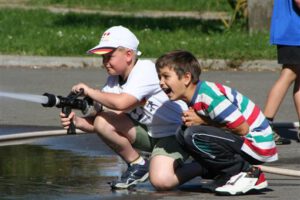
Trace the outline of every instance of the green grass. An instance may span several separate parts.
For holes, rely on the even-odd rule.
[[[52,6],[74,7],[78,8],[78,7],[91,9],[104,10],[124,11],[131,12],[145,10],[175,11],[227,11],[231,10],[230,6],[227,2],[227,0],[28,0],[28,4],[32,5],[47,6],[51,5]]]
[[[0,41],[1,39],[0,54],[36,55],[49,56],[86,56],[85,52],[99,42],[100,35],[108,28],[115,25],[123,25],[129,28],[136,34],[140,41],[140,49],[143,53],[143,57],[157,57],[167,51],[178,49],[185,49],[190,51],[200,58],[219,58],[240,60],[263,59],[275,59],[275,47],[269,45],[269,37],[268,32],[249,35],[248,32],[238,25],[230,30],[226,30],[220,21],[204,21],[192,19],[174,18],[141,18],[104,16],[97,14],[56,14],[41,10],[2,9],[0,12]]]

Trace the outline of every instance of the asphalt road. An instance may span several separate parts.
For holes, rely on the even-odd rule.
[[[10,99],[5,99],[1,97],[1,92],[6,91],[4,92],[22,93],[42,95],[46,92],[64,96],[68,94],[72,86],[77,83],[82,82],[86,83],[96,88],[100,88],[105,83],[106,75],[106,71],[100,68],[62,68],[58,69],[44,68],[40,69],[14,68],[9,68],[0,68],[0,104],[1,108],[0,119],[1,124],[47,125],[53,126],[58,124],[58,110],[55,108],[45,108],[35,103],[28,102]],[[263,109],[268,92],[274,82],[278,76],[278,72],[264,71],[260,72],[256,71],[247,72],[243,71],[210,71],[202,73],[202,79],[212,81],[216,81],[227,85],[237,89],[243,93],[255,102]],[[291,90],[290,90],[283,103],[276,118],[277,122],[287,122],[298,121],[293,102]]]
[[[58,95],[67,95],[73,85],[79,82],[83,82],[95,87],[101,87],[105,82],[106,72],[100,68],[65,68],[57,69],[44,68],[40,69],[18,68],[9,68],[1,67],[0,72],[0,133],[4,134],[15,127],[41,127],[59,127],[59,120],[58,115],[60,111],[56,108],[45,108],[37,103],[27,102],[19,100],[9,99],[1,97],[1,92],[25,93],[41,95],[46,92]],[[249,72],[243,71],[210,71],[208,72],[203,72],[202,79],[223,83],[237,89],[249,97],[262,108],[263,108],[269,90],[278,76],[278,72],[262,71],[253,71]],[[110,191],[106,191],[107,198],[114,199],[120,198],[124,199],[138,199],[142,198],[147,199],[177,199],[181,198],[188,199],[231,199],[234,197],[219,197],[209,193],[203,193],[197,189],[197,185],[194,181],[192,184],[188,184],[178,191],[173,191],[165,193],[159,193],[154,191],[148,183],[133,193],[129,192],[124,192],[121,194],[115,194]],[[264,199],[268,198],[277,199],[299,199],[300,178],[266,173],[267,178],[270,186],[267,190],[260,194],[241,196],[237,198],[241,199]],[[300,144],[295,141],[295,133],[293,128],[281,128],[280,133],[286,137],[293,139],[292,144],[284,146],[278,146],[280,160],[267,165],[297,170],[300,168]],[[294,122],[298,120],[292,99],[292,91],[290,90],[283,103],[276,118],[276,122]],[[80,151],[80,144],[76,143],[76,146],[71,146],[69,150],[75,150]],[[93,198],[88,199],[97,199],[97,192]],[[95,140],[83,140],[91,143]],[[62,144],[60,148],[65,148]]]

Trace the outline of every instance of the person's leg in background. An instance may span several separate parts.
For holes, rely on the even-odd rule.
[[[296,110],[298,117],[298,122],[300,118],[300,91],[299,93],[300,87],[300,46],[277,45],[277,49],[278,63],[283,64],[283,66],[281,71],[280,76],[271,89],[268,96],[265,106],[264,113],[268,120],[270,121],[271,125],[288,90],[290,86],[294,83],[293,96],[294,103],[296,108]],[[290,140],[280,137],[280,135],[274,131],[274,135],[276,144],[290,144],[291,142]],[[299,142],[299,129],[297,135]]]
[[[293,96],[296,109],[299,123],[300,125],[300,64],[295,67],[295,71],[297,75],[294,86],[293,92]],[[298,128],[297,137],[299,143],[300,141],[300,128]]]
[[[286,95],[287,92],[292,83],[294,83],[297,77],[297,75],[293,66],[291,66],[283,65],[281,72],[279,77],[271,89],[268,95],[267,100],[265,105],[264,114],[268,120],[272,123],[274,119],[275,115],[276,115],[283,100]],[[290,144],[291,141],[285,138],[280,137],[274,130],[275,140],[276,144],[280,145],[283,144]]]

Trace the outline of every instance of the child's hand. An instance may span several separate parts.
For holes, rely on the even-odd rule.
[[[203,124],[207,124],[205,118],[201,116],[196,113],[193,108],[190,107],[189,110],[185,111],[183,114],[182,118],[184,125],[189,126],[199,125]]]
[[[71,112],[67,118],[65,114],[61,112],[60,115],[61,123],[64,129],[68,129],[71,123],[72,120],[75,126],[75,118],[76,116],[74,112]]]
[[[84,92],[83,94],[86,96],[88,96],[89,92],[92,88],[91,88],[85,84],[84,83],[80,83],[78,84],[73,86],[72,88],[72,92],[77,93],[81,91],[83,88]]]

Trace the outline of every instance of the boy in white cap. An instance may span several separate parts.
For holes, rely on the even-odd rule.
[[[138,55],[142,54],[138,50],[139,41],[131,31],[122,26],[114,26],[105,31],[102,36],[99,44],[87,52],[103,56],[103,64],[109,75],[106,84],[102,90],[94,89],[82,83],[73,86],[72,91],[77,93],[83,88],[84,94],[100,104],[105,108],[103,112],[98,112],[96,116],[90,117],[78,117],[73,111],[66,119],[65,114],[61,113],[61,123],[67,130],[72,120],[77,128],[89,132],[96,132],[103,141],[120,156],[128,165],[127,171],[122,175],[120,180],[115,181],[111,183],[111,187],[115,189],[125,189],[134,186],[139,182],[147,181],[148,175],[153,186],[158,190],[169,190],[190,179],[198,174],[197,170],[190,170],[196,164],[187,165],[180,167],[183,162],[187,159],[188,155],[177,142],[174,135],[178,126],[181,124],[181,114],[187,109],[186,104],[180,101],[174,102],[170,101],[159,85],[159,81],[154,63],[148,60],[138,60]],[[151,152],[151,157],[150,162],[142,157],[136,149]],[[189,171],[183,173],[182,170]]]

